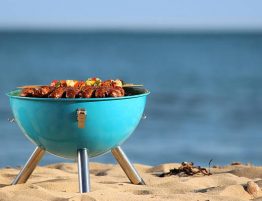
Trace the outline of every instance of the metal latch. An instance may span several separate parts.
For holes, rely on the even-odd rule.
[[[84,128],[85,126],[86,115],[87,113],[85,109],[83,108],[79,108],[77,111],[77,118],[78,124],[78,128]]]

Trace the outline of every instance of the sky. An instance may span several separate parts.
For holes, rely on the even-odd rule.
[[[98,28],[149,29],[215,29],[229,29],[262,30],[262,0],[166,0],[73,0],[6,0],[0,0],[0,29],[83,29]]]

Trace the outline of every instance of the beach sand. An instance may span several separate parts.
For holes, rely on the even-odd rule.
[[[74,163],[55,164],[42,167],[38,166],[26,184],[21,184],[13,186],[9,185],[12,180],[19,173],[19,168],[12,168],[8,167],[0,169],[0,201],[40,201],[44,200],[59,201],[101,201],[142,201],[146,200],[155,201],[165,200],[188,201],[239,201],[252,199],[258,201],[262,201],[262,195],[261,191],[262,183],[262,167],[249,166],[243,165],[232,165],[223,167],[211,168],[212,176],[191,176],[185,177],[171,176],[160,178],[154,174],[161,172],[166,172],[175,167],[179,167],[181,164],[165,164],[154,167],[139,164],[135,164],[135,166],[145,181],[147,185],[132,185],[129,181],[119,165],[94,163],[90,163],[91,189],[92,193],[78,194],[78,184],[77,165]],[[250,181],[255,181],[261,189],[255,195],[249,194],[245,189],[245,185]]]

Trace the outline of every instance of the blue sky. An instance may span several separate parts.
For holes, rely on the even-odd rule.
[[[52,29],[77,29],[100,28],[123,28],[160,29],[244,29],[248,30],[253,29],[262,29],[262,0],[179,0],[106,0],[93,0],[91,1],[85,0],[0,0],[0,28],[19,29],[17,28],[43,29],[47,28]]]

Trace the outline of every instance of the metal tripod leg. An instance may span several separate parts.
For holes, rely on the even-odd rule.
[[[39,147],[37,147],[32,154],[28,160],[25,165],[21,170],[15,179],[13,180],[12,185],[25,183],[28,179],[36,167],[39,162],[42,158],[45,152],[45,150]]]
[[[80,193],[83,193],[90,192],[90,182],[89,171],[89,167],[88,156],[87,149],[80,149],[77,151],[78,157],[78,173],[79,185],[79,189]]]
[[[141,178],[133,165],[132,165],[123,151],[120,146],[117,147],[112,149],[111,151],[113,155],[120,165],[123,170],[124,171],[131,182],[131,183],[139,185],[145,185],[145,183],[142,178]]]

